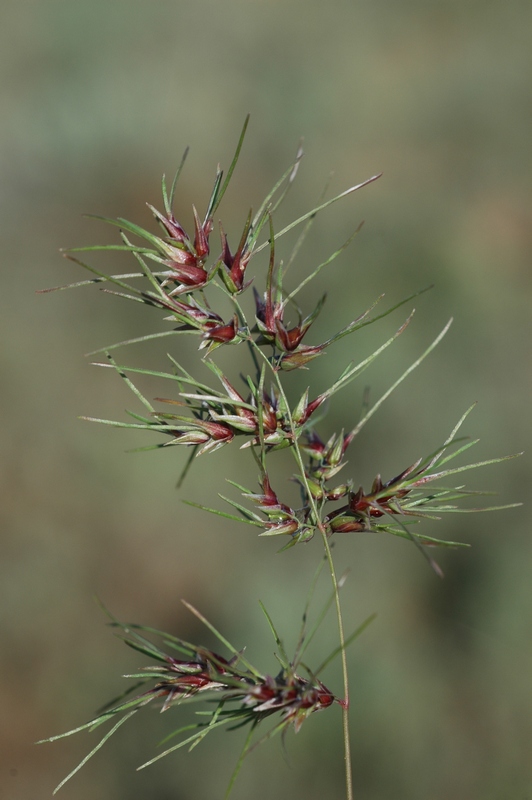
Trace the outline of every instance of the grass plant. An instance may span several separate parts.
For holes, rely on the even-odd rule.
[[[338,578],[330,544],[347,534],[389,534],[411,542],[440,576],[441,571],[432,554],[435,547],[467,547],[426,533],[427,524],[447,513],[501,510],[512,505],[462,505],[481,494],[455,482],[455,475],[515,456],[463,462],[474,442],[461,435],[471,408],[466,411],[443,442],[431,442],[432,451],[391,478],[376,477],[369,489],[356,486],[350,477],[339,483],[337,476],[347,466],[346,453],[359,433],[390,395],[443,339],[451,320],[403,374],[345,430],[322,439],[318,428],[331,398],[361,376],[411,324],[415,294],[381,311],[382,295],[352,321],[319,344],[307,344],[308,331],[325,306],[325,296],[318,297],[311,311],[300,309],[296,296],[340,255],[358,232],[289,289],[285,278],[317,214],[378,179],[378,174],[322,202],[276,233],[274,216],[295,180],[303,153],[301,149],[255,213],[246,211],[242,232],[233,252],[221,222],[218,249],[211,242],[218,211],[238,161],[247,127],[247,119],[226,175],[219,168],[202,217],[193,206],[193,235],[189,235],[173,213],[177,183],[187,157],[187,150],[170,188],[162,178],[162,211],[149,206],[160,231],[156,234],[124,219],[97,218],[119,228],[120,244],[75,248],[64,254],[91,274],[90,278],[57,289],[97,285],[110,294],[156,309],[165,324],[150,334],[114,344],[98,352],[98,365],[115,371],[132,391],[143,411],[128,412],[128,421],[86,418],[104,425],[147,432],[149,448],[187,447],[190,453],[178,485],[183,483],[195,459],[226,447],[239,446],[256,470],[257,487],[243,486],[230,479],[231,496],[221,496],[220,508],[189,502],[206,512],[249,526],[259,537],[279,537],[281,552],[320,537],[324,553],[312,583],[294,656],[290,658],[269,614],[262,608],[275,641],[280,670],[275,677],[259,671],[197,609],[187,606],[223,644],[224,655],[156,630],[111,620],[111,624],[128,645],[156,662],[129,677],[135,683],[90,721],[48,742],[110,722],[111,728],[89,754],[56,788],[63,786],[122,724],[150,704],[172,713],[182,704],[208,700],[208,709],[197,712],[199,720],[172,733],[172,743],[140,769],[184,746],[194,748],[217,727],[248,728],[248,734],[226,791],[227,799],[246,755],[260,742],[291,727],[297,732],[309,715],[339,703],[343,716],[346,799],[354,800],[349,727],[349,683],[346,648],[371,621],[371,617],[346,636],[340,589],[344,578]],[[383,319],[405,305],[409,309],[394,333],[366,358],[349,363],[327,389],[311,399],[310,388],[294,396],[291,373],[306,369],[337,341]],[[206,384],[169,353],[167,370],[133,367],[114,352],[141,341],[158,339],[166,346],[178,337],[175,352],[196,343],[198,357],[213,375]],[[336,611],[339,645],[313,670],[302,658],[331,605]],[[282,449],[293,462],[300,496],[297,506],[286,503],[268,455]],[[138,265],[133,273],[105,273],[83,260],[91,251],[127,251]],[[332,595],[308,630],[311,591],[324,564],[329,574]],[[342,661],[343,697],[336,697],[319,678],[324,668],[338,655]],[[242,378],[235,387],[216,362],[216,350],[231,347]],[[167,396],[151,399],[135,384],[135,375],[167,381]],[[269,255],[262,288],[249,278],[249,263],[264,249]],[[285,263],[277,257],[278,241],[298,225],[302,232]]]

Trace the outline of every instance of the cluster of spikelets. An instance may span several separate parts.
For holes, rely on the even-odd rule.
[[[130,647],[155,661],[155,665],[141,668],[139,672],[123,676],[136,681],[126,691],[105,706],[96,717],[71,731],[45,739],[42,743],[55,741],[83,731],[91,732],[109,721],[114,721],[114,725],[82,761],[56,788],[54,794],[71,779],[126,721],[146,706],[155,704],[161,712],[202,699],[210,706],[209,710],[196,712],[201,721],[174,730],[158,744],[163,745],[174,737],[186,736],[137,768],[142,769],[183,747],[194,748],[211,732],[223,726],[233,730],[249,726],[249,732],[241,755],[226,792],[228,796],[245,756],[260,742],[280,733],[284,736],[290,726],[297,733],[309,715],[337,704],[345,708],[345,702],[333,694],[317,676],[338,654],[339,648],[335,649],[314,673],[302,661],[303,655],[324,619],[333,597],[325,605],[311,630],[307,630],[308,612],[314,588],[324,561],[316,572],[305,610],[295,655],[290,659],[266,609],[261,605],[269,626],[275,638],[280,669],[275,676],[261,673],[246,658],[243,650],[238,651],[199,611],[184,601],[184,605],[217,637],[232,655],[228,659],[203,646],[197,646],[175,636],[135,624],[126,625],[112,618],[111,626],[119,631],[119,637]],[[263,737],[252,744],[253,735],[260,724],[272,717],[278,718]],[[357,638],[373,619],[373,614],[346,639],[344,647]],[[151,641],[154,635],[161,639],[165,649]],[[170,655],[167,649],[179,652],[180,658]],[[302,669],[309,677],[301,677]]]
[[[470,408],[441,445],[390,480],[377,476],[368,492],[349,478],[338,484],[337,477],[347,464],[346,453],[360,431],[395,389],[420,364],[446,334],[449,322],[422,354],[372,405],[366,404],[361,418],[347,434],[342,430],[322,439],[315,427],[332,397],[361,375],[408,326],[413,312],[377,350],[360,361],[350,363],[328,389],[310,400],[310,390],[289,401],[285,374],[304,369],[333,343],[390,314],[420,292],[379,313],[373,313],[382,296],[341,329],[319,344],[309,344],[306,337],[325,303],[324,295],[307,315],[297,306],[296,295],[341,253],[353,237],[302,279],[290,292],[284,288],[285,276],[318,212],[375,180],[377,175],[325,201],[276,233],[272,219],[294,180],[302,154],[301,150],[255,214],[249,211],[234,253],[221,223],[219,248],[212,244],[217,212],[237,164],[247,124],[247,120],[226,178],[219,168],[203,219],[193,206],[194,235],[190,236],[173,211],[176,186],[186,153],[169,192],[162,179],[163,212],[149,206],[162,232],[158,235],[124,219],[104,219],[120,228],[121,244],[71,249],[64,255],[91,272],[93,278],[70,285],[103,284],[103,291],[161,310],[168,328],[96,351],[107,355],[102,365],[116,370],[146,409],[144,414],[129,412],[133,422],[89,418],[107,425],[146,431],[164,439],[152,447],[186,446],[191,452],[181,478],[187,473],[194,456],[214,452],[236,441],[252,455],[258,472],[259,491],[228,481],[241,492],[247,505],[220,495],[232,508],[231,513],[192,502],[206,511],[259,528],[261,536],[284,536],[287,541],[282,550],[320,535],[328,558],[337,604],[345,690],[347,686],[345,651],[336,580],[328,540],[334,534],[370,532],[389,533],[412,541],[438,572],[437,564],[426,554],[425,546],[454,546],[458,544],[418,533],[413,523],[448,512],[490,510],[511,507],[459,508],[458,501],[479,493],[445,483],[456,474],[513,456],[454,466],[448,464],[476,443],[457,436]],[[117,714],[123,715],[93,752],[128,718],[140,708],[158,698],[165,710],[203,694],[220,699],[197,732],[161,755],[189,743],[194,747],[210,730],[230,722],[255,726],[267,716],[279,713],[281,718],[275,730],[297,729],[312,712],[343,702],[334,696],[311,671],[306,679],[297,672],[299,660],[289,660],[281,649],[281,671],[275,678],[258,673],[236,649],[229,661],[208,650],[165,635],[165,641],[185,653],[186,659],[176,660],[145,640],[132,625],[127,628],[126,642],[161,663],[138,677],[156,682],[150,689],[108,710],[77,730],[92,729]],[[164,372],[118,364],[110,351],[137,342],[175,336],[198,336],[201,360],[217,379],[215,388],[206,384],[169,354],[171,369]],[[301,500],[296,508],[280,499],[268,463],[269,452],[284,449],[294,457]],[[94,250],[130,252],[139,266],[136,273],[109,274],[81,261],[76,253]],[[248,351],[250,374],[239,368],[243,385],[237,388],[210,357],[217,348],[236,345]],[[131,379],[134,374],[167,380],[175,391],[173,396],[148,399]],[[245,294],[254,281],[249,266],[263,250],[269,250],[263,290],[253,286],[253,310],[246,315]],[[285,264],[276,257],[276,241],[298,225],[303,231]],[[346,769],[350,769],[346,746]]]
[[[229,499],[239,517],[208,508],[215,513],[264,528],[262,535],[287,535],[289,546],[309,540],[318,531],[330,534],[368,531],[387,532],[426,544],[456,545],[413,532],[410,524],[416,519],[458,509],[455,503],[470,494],[463,486],[428,489],[428,484],[459,472],[502,460],[494,459],[452,468],[442,467],[471,446],[456,435],[468,412],[439,449],[386,482],[377,476],[370,491],[354,490],[352,480],[331,487],[328,482],[345,466],[344,455],[357,434],[396,387],[417,367],[445,335],[449,322],[427,349],[365,413],[350,433],[337,432],[324,443],[315,429],[316,411],[322,413],[333,396],[359,376],[407,328],[412,314],[379,349],[358,363],[350,363],[329,388],[310,401],[308,388],[298,400],[290,404],[281,378],[282,372],[304,369],[331,344],[384,317],[412,299],[417,293],[379,314],[372,314],[382,295],[366,311],[318,345],[303,342],[326,300],[323,295],[312,312],[305,316],[296,304],[296,295],[346,248],[346,243],[312,271],[290,292],[285,291],[283,278],[317,213],[331,204],[377,179],[377,175],[322,203],[275,235],[272,218],[295,178],[302,154],[299,150],[296,159],[272,189],[255,215],[249,212],[234,254],[220,223],[220,245],[211,258],[215,214],[228,187],[243,143],[245,125],[226,179],[219,168],[203,220],[193,206],[194,234],[190,236],[173,212],[175,188],[186,157],[186,152],[169,193],[164,178],[162,185],[164,212],[149,206],[162,231],[160,236],[122,218],[104,220],[120,227],[123,244],[78,248],[65,255],[97,276],[72,286],[104,282],[106,291],[164,311],[173,328],[106,348],[106,366],[116,369],[148,410],[149,416],[129,412],[135,422],[89,419],[114,426],[144,430],[165,437],[159,448],[178,445],[192,448],[192,455],[212,453],[238,439],[243,449],[250,448],[259,466],[260,495],[245,487],[238,487],[256,508],[252,511]],[[118,365],[109,352],[116,347],[151,338],[188,335],[199,336],[203,363],[214,373],[222,389],[204,384],[170,355],[171,373]],[[273,490],[266,466],[267,453],[284,448],[291,449],[299,466],[296,479],[301,486],[301,505],[294,509],[280,501]],[[93,250],[128,250],[141,266],[138,274],[108,275],[79,260],[74,253]],[[218,346],[246,345],[255,374],[242,376],[244,388],[239,391],[209,356]],[[177,407],[174,412],[158,410],[130,379],[132,372],[167,379],[178,389],[177,397],[158,397],[153,401]],[[254,318],[248,321],[240,297],[254,282],[249,276],[249,262],[265,248],[270,248],[264,292],[253,286]],[[275,259],[275,241],[299,224],[304,226],[303,233],[286,265]],[[223,298],[234,306],[231,319],[225,319],[214,307]],[[267,241],[259,241],[264,228],[268,233]],[[290,309],[298,321],[287,322]]]

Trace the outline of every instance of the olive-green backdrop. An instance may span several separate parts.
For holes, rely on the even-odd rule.
[[[311,574],[320,556],[319,540],[277,555],[277,543],[182,505],[180,495],[215,506],[229,476],[253,485],[254,472],[235,446],[198,460],[181,495],[174,488],[186,452],[126,453],[146,439],[77,420],[80,414],[123,418],[123,408],[138,410],[135,399],[110,371],[93,368],[85,352],[160,327],[156,314],[91,289],[36,296],[35,289],[81,279],[81,272],[60,257],[59,247],[117,241],[117,231],[81,217],[86,212],[123,216],[151,226],[146,200],[160,206],[159,177],[174,170],[186,145],[192,147],[175,208],[189,226],[192,202],[204,209],[218,160],[228,166],[246,112],[252,117],[240,164],[221,212],[234,243],[246,218],[292,159],[302,135],[306,153],[297,183],[277,219],[279,227],[315,204],[330,176],[330,193],[383,171],[381,180],[321,215],[293,270],[302,277],[347,238],[363,218],[367,224],[350,248],[318,283],[328,302],[308,341],[317,342],[358,315],[383,291],[390,304],[431,283],[436,287],[416,301],[417,313],[408,331],[360,382],[332,403],[323,433],[348,425],[359,410],[365,384],[377,398],[453,315],[453,328],[435,353],[387,403],[353,446],[346,474],[367,487],[377,472],[389,478],[440,443],[467,406],[480,402],[467,424],[479,459],[524,450],[530,437],[531,173],[531,4],[522,1],[277,0],[4,0],[0,11],[1,385],[1,672],[0,783],[6,800],[43,800],[96,741],[85,735],[35,748],[34,741],[80,724],[121,687],[120,676],[145,662],[114,639],[92,597],[98,595],[117,616],[214,644],[179,603],[183,596],[196,605],[265,671],[275,672],[274,645],[257,601],[264,601],[291,649]],[[355,786],[359,800],[524,800],[532,797],[532,635],[531,542],[527,506],[510,511],[449,518],[426,531],[471,543],[473,548],[442,555],[443,582],[407,542],[381,537],[336,537],[338,571],[351,567],[343,596],[349,630],[374,611],[378,618],[350,650]],[[134,768],[151,755],[161,734],[180,724],[179,709],[162,717],[149,709],[124,728],[61,793],[65,800],[188,800],[221,797],[239,750],[242,732],[214,734],[189,755],[183,751],[138,774]],[[343,798],[341,715],[337,707],[311,718],[298,735],[268,742],[247,760],[234,791],[235,800]],[[337,344],[307,375],[290,377],[294,387],[324,387],[352,357],[368,353],[403,321],[402,310],[367,332]],[[529,456],[471,475],[471,486],[499,491],[501,502],[527,501],[531,470]],[[123,353],[135,362],[163,367],[167,344]],[[336,639],[332,617],[308,658],[317,664]],[[190,364],[195,342],[180,342],[171,351]],[[337,666],[323,677],[334,691],[342,692]],[[106,255],[95,261],[114,270],[130,262]],[[290,468],[279,453],[276,469],[288,477]]]

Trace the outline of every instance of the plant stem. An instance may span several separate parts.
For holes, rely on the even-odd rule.
[[[330,547],[325,529],[321,521],[319,511],[309,486],[301,453],[296,436],[294,423],[286,395],[277,370],[256,343],[251,336],[247,339],[250,352],[257,355],[252,359],[257,367],[257,357],[267,364],[273,374],[274,379],[285,406],[293,438],[293,445],[291,449],[298,465],[302,481],[306,491],[318,529],[321,535],[328,563],[335,600],[337,621],[338,625],[343,679],[344,701],[342,708],[345,768],[346,784],[346,800],[353,800],[353,788],[349,720],[349,683],[346,652],[345,651],[345,637],[337,577]],[[243,311],[234,295],[232,299],[241,320],[249,330]]]
[[[237,764],[232,774],[223,800],[228,800],[234,784],[239,773],[246,755],[247,755],[255,728],[255,725],[252,725],[246,739]]]
[[[349,722],[349,683],[345,642],[345,637],[337,577],[327,534],[319,517],[314,498],[308,485],[301,453],[296,441],[294,441],[293,453],[300,470],[316,521],[319,530],[321,535],[328,563],[334,593],[339,634],[339,640],[341,651],[341,657],[344,693],[344,702],[342,709],[346,787],[346,800],[353,800],[353,788],[351,754]],[[291,426],[293,426],[290,410],[287,405]],[[280,382],[277,382],[281,392]]]
[[[346,800],[353,800],[353,788],[349,720],[349,683],[345,645],[345,638],[337,578],[331,551],[326,532],[320,518],[316,503],[309,486],[301,453],[295,434],[295,428],[289,405],[277,370],[275,370],[258,347],[257,349],[272,369],[277,387],[283,399],[293,436],[293,445],[291,449],[300,471],[301,478],[304,484],[318,528],[321,535],[328,563],[335,599],[341,654],[344,694],[344,703],[342,707],[345,768],[346,782]]]
[[[339,634],[344,691],[344,704],[342,708],[346,785],[346,794],[347,800],[353,800],[353,787],[349,719],[349,687],[347,663],[345,644],[345,638],[338,586],[334,564],[330,547],[326,533],[320,524],[320,531],[329,566],[334,591]]]

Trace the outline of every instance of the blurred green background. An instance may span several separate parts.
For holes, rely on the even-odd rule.
[[[126,453],[146,439],[80,422],[77,415],[115,416],[139,406],[114,374],[92,367],[82,354],[121,339],[160,329],[156,313],[102,294],[96,288],[39,296],[34,290],[84,277],[58,254],[59,247],[117,242],[117,231],[81,217],[85,211],[149,223],[146,200],[160,207],[159,176],[173,172],[187,143],[193,146],[177,198],[177,213],[189,227],[191,202],[204,209],[218,160],[227,167],[246,112],[252,116],[244,151],[221,214],[234,243],[251,204],[254,208],[291,160],[301,135],[307,151],[298,180],[277,221],[278,228],[315,204],[332,169],[331,193],[383,171],[381,180],[321,215],[296,266],[300,278],[345,240],[363,218],[367,224],[347,253],[317,282],[329,291],[327,306],[307,341],[318,342],[364,310],[383,290],[390,304],[433,282],[435,289],[419,298],[413,325],[364,378],[333,403],[323,433],[351,424],[367,381],[376,398],[422,350],[453,314],[455,325],[435,353],[391,399],[358,439],[345,472],[367,487],[378,471],[387,479],[440,443],[467,406],[481,401],[466,425],[480,459],[526,449],[530,435],[531,177],[531,4],[523,2],[407,0],[254,1],[158,0],[4,0],[0,14],[1,107],[0,142],[2,252],[1,333],[2,485],[0,794],[9,800],[43,799],[95,742],[87,734],[36,748],[31,742],[78,725],[121,688],[121,676],[143,662],[113,637],[92,597],[97,594],[116,615],[213,645],[179,602],[183,596],[196,605],[264,670],[275,671],[274,647],[257,602],[262,598],[292,648],[309,578],[320,556],[319,540],[278,556],[276,543],[183,506],[174,485],[186,452]],[[348,630],[376,610],[377,620],[350,651],[356,796],[365,800],[522,800],[532,797],[532,630],[531,547],[526,507],[496,514],[447,518],[426,532],[472,543],[471,550],[452,551],[439,558],[447,577],[439,581],[411,545],[391,538],[345,536],[336,540],[337,569],[351,568],[344,599]],[[77,800],[186,800],[221,797],[239,750],[241,734],[215,733],[190,755],[182,752],[136,774],[173,720],[148,711],[127,724],[61,794]],[[340,709],[336,707],[287,737],[288,760],[275,739],[248,757],[233,798],[343,798]],[[249,464],[235,446],[200,459],[182,495],[214,505],[227,476],[251,483]],[[353,357],[366,354],[401,323],[404,309],[356,338],[342,340],[308,375],[315,392]],[[470,485],[499,491],[502,502],[526,501],[531,461],[526,457],[471,475]],[[164,366],[167,343],[123,353],[130,362]],[[332,617],[310,659],[317,665],[336,638]],[[195,342],[179,340],[172,351],[191,364]],[[337,667],[323,676],[334,691],[342,691]],[[113,269],[130,263],[105,256],[98,262]],[[278,470],[291,469],[279,454]]]

